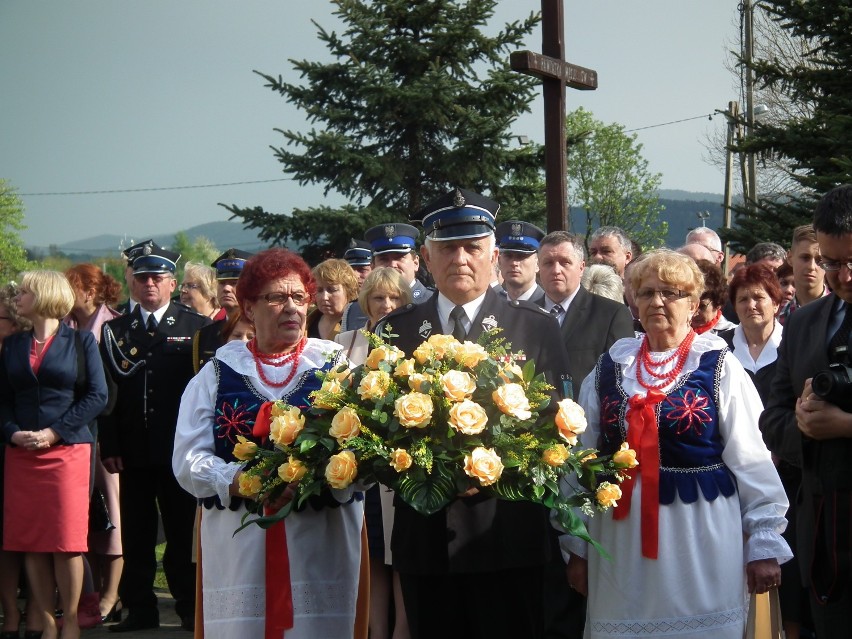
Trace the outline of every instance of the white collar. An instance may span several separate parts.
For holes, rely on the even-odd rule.
[[[439,292],[437,303],[437,309],[445,334],[451,334],[452,330],[452,323],[450,319],[450,314],[457,305]],[[485,292],[483,294],[471,301],[461,305],[465,312],[466,322],[465,328],[468,332],[485,299]]]

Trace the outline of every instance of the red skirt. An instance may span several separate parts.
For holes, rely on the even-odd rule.
[[[87,543],[91,460],[91,444],[76,444],[55,446],[44,450],[34,451],[7,445],[4,477],[3,550],[25,552],[60,552],[75,553],[88,551]]]

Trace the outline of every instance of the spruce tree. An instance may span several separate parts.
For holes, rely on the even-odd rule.
[[[808,44],[803,56],[798,60],[756,59],[752,64],[758,84],[775,88],[788,94],[791,100],[809,105],[806,115],[771,124],[757,124],[741,148],[748,152],[779,155],[789,160],[794,179],[802,187],[800,192],[771,194],[760,198],[753,213],[746,206],[737,211],[736,221],[739,228],[724,233],[736,250],[745,251],[758,241],[773,241],[789,246],[793,227],[810,222],[815,201],[834,186],[852,182],[852,19],[852,7],[848,1],[806,2],[799,0],[769,0],[760,3],[786,31]]]
[[[520,114],[527,111],[534,96],[535,79],[512,71],[507,64],[510,51],[520,48],[540,19],[535,15],[507,24],[491,35],[486,28],[497,0],[334,0],[335,12],[345,26],[340,36],[315,24],[319,38],[332,56],[332,62],[289,60],[303,80],[301,84],[286,83],[281,76],[260,73],[269,87],[301,110],[313,128],[306,133],[278,129],[286,144],[273,150],[284,171],[301,184],[322,184],[326,193],[339,193],[349,204],[340,207],[318,206],[275,213],[260,208],[225,207],[248,227],[260,229],[260,238],[277,244],[296,243],[309,261],[342,253],[351,237],[362,237],[365,228],[388,221],[403,221],[430,200],[455,186],[470,188],[514,205],[523,202],[542,165],[513,141],[510,127]]]

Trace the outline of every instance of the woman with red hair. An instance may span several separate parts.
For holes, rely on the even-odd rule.
[[[234,447],[240,436],[261,446],[268,445],[264,437],[254,434],[256,418],[262,404],[279,399],[305,410],[311,392],[321,387],[317,372],[331,370],[345,361],[339,343],[306,337],[306,315],[317,285],[306,262],[288,250],[276,248],[259,253],[246,262],[235,291],[243,315],[253,323],[256,335],[247,343],[237,340],[226,343],[189,383],[181,401],[174,446],[173,469],[180,484],[201,502],[200,538],[203,623],[205,639],[272,636],[294,639],[366,636],[366,622],[359,625],[364,634],[356,633],[356,608],[362,547],[363,498],[360,488],[329,489],[266,530],[253,525],[233,536],[246,513],[246,498],[239,490],[242,467],[234,457]]]

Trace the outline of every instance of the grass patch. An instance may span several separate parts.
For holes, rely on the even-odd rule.
[[[157,563],[157,568],[154,581],[154,587],[158,589],[168,590],[168,586],[162,564],[162,561],[165,549],[165,542],[156,546],[155,552]]]

